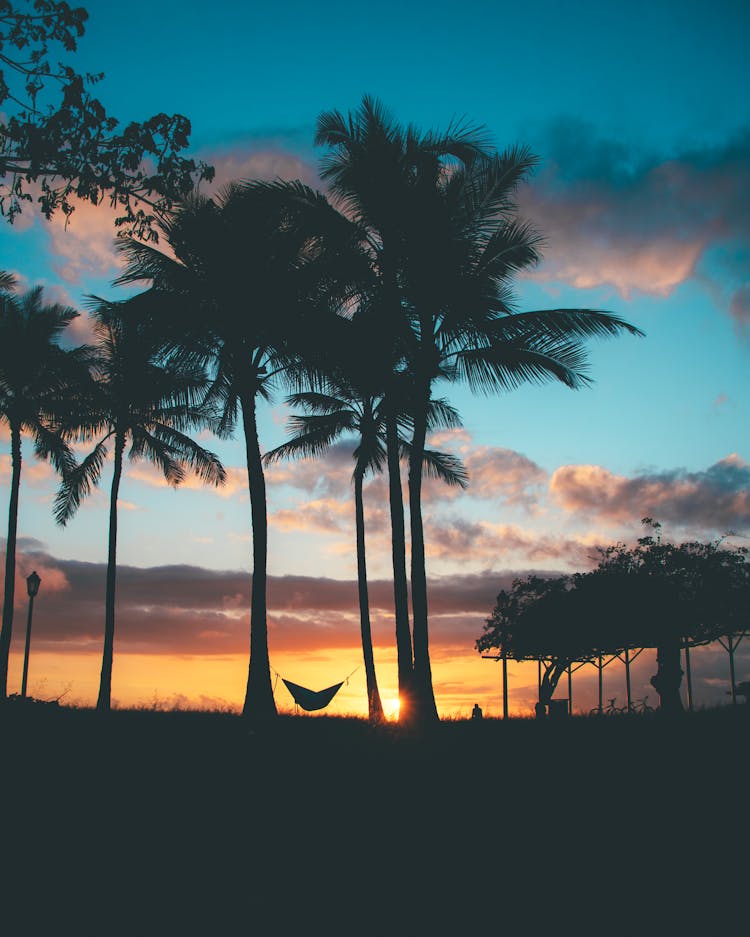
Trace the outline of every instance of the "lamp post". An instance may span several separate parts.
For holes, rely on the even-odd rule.
[[[33,604],[34,598],[38,592],[41,580],[35,570],[27,578],[27,590],[29,598],[29,603],[25,646],[21,696],[24,700],[27,695],[27,688],[28,666],[30,643],[32,620]]]

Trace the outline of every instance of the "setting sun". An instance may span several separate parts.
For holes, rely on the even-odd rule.
[[[386,718],[393,721],[397,721],[399,716],[400,704],[399,698],[383,699],[383,707]]]

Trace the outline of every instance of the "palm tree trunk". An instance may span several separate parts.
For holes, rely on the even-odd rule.
[[[361,633],[367,689],[369,720],[374,723],[381,723],[385,720],[376,677],[371,631],[366,563],[363,494],[363,475],[357,471],[354,477],[356,529],[357,564]]]
[[[413,655],[409,613],[409,601],[406,568],[406,552],[403,496],[401,482],[398,431],[395,415],[389,411],[386,422],[386,439],[389,489],[394,597],[400,712],[406,719],[406,715],[411,709],[411,691],[413,672]]]
[[[271,679],[268,640],[266,593],[267,581],[267,549],[268,533],[265,482],[258,439],[255,400],[253,392],[247,392],[241,396],[243,423],[245,437],[253,544],[253,564],[251,602],[250,653],[246,693],[243,709],[243,715],[254,721],[267,721],[277,716]]]
[[[117,563],[116,559],[117,541],[117,502],[122,471],[122,463],[125,440],[123,434],[117,433],[115,438],[114,459],[114,467],[110,498],[108,557],[106,580],[104,645],[97,707],[97,711],[108,712],[111,707],[111,688],[113,661],[115,618],[115,606]]]
[[[14,599],[17,529],[21,468],[22,462],[21,435],[20,426],[11,424],[11,441],[12,469],[6,549],[4,596],[2,627],[0,634],[0,702],[7,700],[7,684],[14,609]]]
[[[414,704],[413,721],[418,724],[434,722],[439,719],[434,697],[429,652],[428,625],[428,610],[424,534],[421,506],[422,467],[425,444],[430,387],[427,382],[415,403],[414,430],[409,463],[409,502],[411,545],[411,577],[414,653]]]

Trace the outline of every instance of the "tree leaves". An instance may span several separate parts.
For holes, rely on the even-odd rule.
[[[0,7],[0,67],[0,105],[15,105],[15,112],[0,124],[0,211],[11,223],[32,197],[27,187],[37,182],[39,211],[49,220],[58,210],[69,218],[78,199],[98,204],[106,197],[121,213],[114,223],[136,236],[156,240],[155,218],[171,209],[174,202],[186,196],[198,180],[214,178],[213,167],[181,155],[188,144],[191,123],[182,115],[157,114],[143,123],[130,123],[118,134],[118,120],[107,114],[104,105],[88,91],[104,75],[79,75],[68,64],[51,65],[47,57],[50,43],[59,42],[69,52],[75,52],[77,39],[83,35],[88,12],[56,0],[35,0],[33,12],[20,12],[20,1],[14,5],[5,1]],[[59,93],[58,103],[41,105],[42,94],[53,100]],[[156,167],[148,171],[145,164],[150,160]]]

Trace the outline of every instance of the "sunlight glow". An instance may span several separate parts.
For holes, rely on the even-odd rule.
[[[385,716],[388,720],[397,721],[399,716],[400,704],[398,697],[394,698],[386,699],[383,700],[383,708]]]

